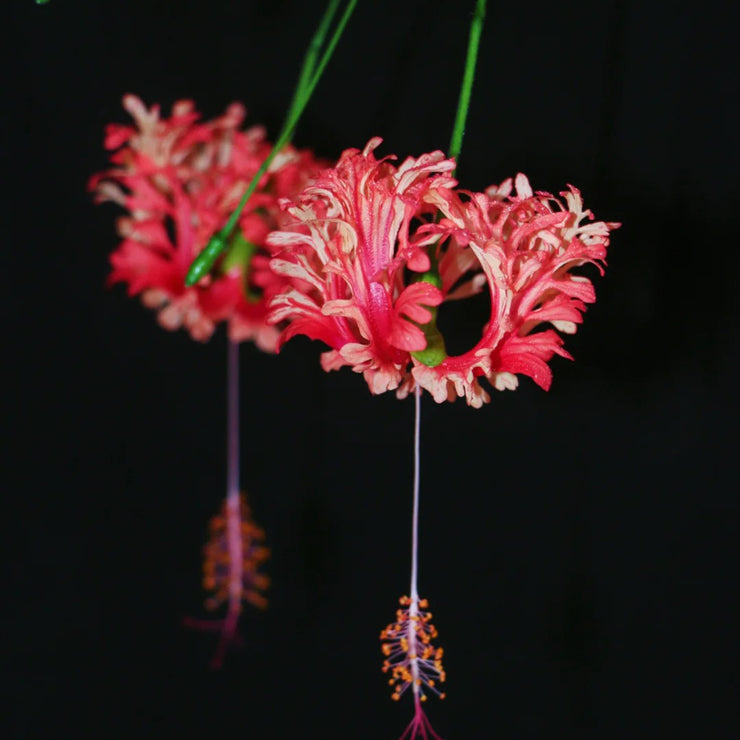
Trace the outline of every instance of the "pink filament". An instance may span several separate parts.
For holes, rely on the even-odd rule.
[[[421,702],[417,693],[414,697],[415,706],[413,718],[399,740],[415,740],[418,736],[424,740],[442,740],[442,738],[436,733],[432,727],[421,706]]]

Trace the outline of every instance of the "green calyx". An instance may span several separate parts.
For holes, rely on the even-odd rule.
[[[242,235],[241,231],[237,231],[231,239],[229,250],[222,261],[221,272],[226,273],[237,266],[242,268],[243,288],[247,300],[251,302],[259,302],[260,296],[249,287],[249,277],[251,270],[251,261],[258,249],[257,245],[249,241]]]
[[[430,321],[424,324],[415,324],[423,331],[427,344],[426,349],[410,353],[414,358],[424,365],[433,368],[441,364],[448,357],[443,336],[437,326],[438,306],[426,306],[432,315]],[[426,282],[441,289],[442,283],[437,267],[436,260],[432,258],[432,264],[429,270],[418,277],[416,282]]]

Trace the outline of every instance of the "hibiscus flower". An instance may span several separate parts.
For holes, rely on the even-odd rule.
[[[227,220],[250,181],[272,149],[263,128],[256,126],[241,131],[246,112],[242,104],[231,104],[222,116],[202,123],[191,101],[177,101],[169,118],[161,116],[159,105],[148,109],[139,98],[127,94],[122,103],[134,120],[134,126],[113,124],[106,128],[105,147],[111,151],[111,168],[94,176],[89,185],[97,202],[114,201],[129,212],[117,220],[117,230],[122,240],[111,256],[110,283],[125,282],[130,295],[139,295],[143,304],[157,311],[159,323],[168,330],[184,327],[196,341],[208,341],[219,321],[227,322],[231,341],[254,340],[264,351],[275,351],[278,329],[266,322],[268,302],[286,288],[285,281],[268,268],[270,255],[266,245],[267,234],[286,220],[278,205],[278,199],[294,195],[308,184],[320,166],[310,152],[286,147],[273,162],[241,214],[228,251],[213,274],[190,288],[183,284],[191,262]]]
[[[395,389],[401,398],[418,386],[430,392],[437,402],[463,397],[476,408],[491,399],[478,380],[483,377],[497,390],[517,388],[519,374],[526,375],[547,391],[553,378],[548,363],[555,353],[568,358],[560,333],[574,333],[587,305],[596,299],[590,279],[572,270],[590,262],[602,273],[610,231],[620,224],[594,221],[590,211],[584,210],[579,191],[571,186],[561,200],[543,192],[533,192],[524,174],[478,194],[459,190],[451,174],[456,164],[438,151],[408,159],[397,168],[388,157],[378,161],[373,153],[382,140],[375,138],[362,150],[345,150],[335,168],[326,170],[296,198],[282,202],[294,224],[268,235],[268,244],[280,252],[269,264],[277,274],[298,281],[271,301],[270,322],[288,322],[278,344],[300,333],[324,342],[331,348],[321,359],[326,371],[347,365],[364,376],[373,394]],[[468,351],[458,356],[447,356],[444,340],[436,325],[436,309],[442,302],[464,298],[489,287],[491,312],[479,341]]]

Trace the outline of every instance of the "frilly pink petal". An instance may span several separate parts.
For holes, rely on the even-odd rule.
[[[282,339],[299,333],[290,325],[300,322],[304,330],[333,337],[329,343],[346,364],[363,373],[373,393],[399,387],[410,361],[410,352],[426,348],[424,333],[413,322],[428,321],[431,315],[427,307],[439,305],[444,295],[426,282],[404,286],[404,270],[424,271],[430,267],[429,256],[412,242],[412,220],[424,208],[433,191],[449,187],[454,163],[439,152],[406,159],[398,168],[387,157],[379,161],[374,154],[382,139],[371,139],[362,151],[353,148],[343,152],[335,168],[326,170],[294,202],[282,206],[295,218],[291,227],[272,233],[267,242],[279,253],[270,266],[278,272],[302,279],[311,305],[276,297],[271,306],[272,317],[290,321]],[[340,366],[335,354],[323,366]],[[315,317],[315,307],[320,307],[322,319]]]

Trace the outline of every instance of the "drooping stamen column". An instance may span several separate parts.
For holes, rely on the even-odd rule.
[[[225,506],[226,520],[226,543],[228,550],[228,603],[221,630],[217,649],[212,660],[212,666],[218,668],[222,663],[229,644],[234,640],[242,607],[243,587],[243,547],[240,490],[240,463],[239,459],[240,437],[239,408],[239,343],[227,338],[227,489]]]
[[[415,391],[414,439],[414,466],[411,553],[411,570],[409,596],[402,597],[396,615],[396,621],[381,631],[382,651],[386,658],[383,664],[383,671],[391,674],[388,682],[393,688],[392,698],[397,701],[410,687],[414,700],[414,716],[401,738],[412,740],[417,737],[440,739],[431,726],[421,706],[430,692],[443,699],[445,695],[440,688],[446,677],[442,664],[443,649],[434,646],[431,641],[437,637],[437,630],[431,622],[432,614],[428,610],[428,600],[418,598],[418,583],[419,518],[420,502],[420,427],[421,393],[418,386]]]

